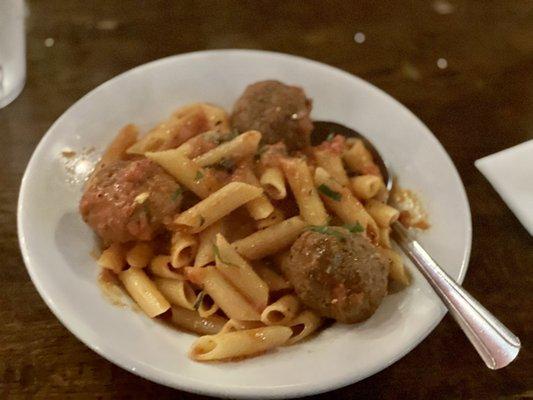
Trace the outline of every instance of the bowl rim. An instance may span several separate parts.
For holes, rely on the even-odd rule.
[[[97,94],[126,75],[134,74],[143,69],[173,62],[177,59],[192,59],[209,55],[228,56],[266,56],[274,58],[285,59],[307,64],[327,70],[331,74],[358,81],[392,102],[425,130],[428,136],[441,151],[451,166],[451,172],[459,184],[459,194],[466,207],[466,214],[464,224],[466,241],[457,282],[462,283],[468,268],[472,243],[472,220],[470,206],[464,185],[455,164],[444,147],[427,126],[412,112],[408,108],[381,89],[366,80],[333,66],[303,57],[278,52],[242,49],[223,49],[219,50],[203,50],[174,55],[144,63],[121,73],[95,87],[67,108],[61,115],[47,130],[35,148],[27,165],[21,181],[17,209],[17,227],[19,244],[23,260],[32,282],[43,300],[55,316],[78,340],[110,362],[138,376],[172,388],[198,394],[227,398],[289,398],[322,393],[350,385],[367,378],[388,367],[406,355],[426,338],[440,322],[447,312],[443,307],[434,317],[434,321],[419,336],[400,351],[386,363],[368,370],[362,376],[338,378],[315,384],[311,387],[302,385],[277,387],[261,386],[250,387],[201,382],[193,379],[185,379],[178,381],[160,373],[153,373],[148,369],[141,369],[142,365],[133,363],[131,358],[126,357],[108,347],[100,347],[94,344],[76,324],[62,315],[60,309],[37,278],[33,268],[24,230],[26,217],[23,208],[28,201],[28,177],[36,166],[38,156],[53,138],[51,132],[62,123],[68,113],[81,102]]]

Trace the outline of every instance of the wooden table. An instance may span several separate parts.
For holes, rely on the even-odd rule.
[[[198,50],[220,48],[255,48],[296,54],[336,66],[370,81],[406,105],[428,125],[453,158],[465,183],[472,210],[474,231],[470,268],[463,285],[522,339],[524,347],[518,359],[507,368],[498,372],[487,370],[455,323],[448,316],[422,344],[393,366],[361,382],[316,398],[332,399],[401,398],[533,398],[533,294],[533,240],[473,164],[476,159],[533,138],[533,3],[529,1],[378,1],[285,1],[267,2],[239,1],[179,1],[33,0],[29,2],[28,33],[28,76],[25,90],[15,102],[0,111],[0,143],[2,166],[0,174],[0,252],[3,264],[0,270],[0,398],[170,398],[199,399],[203,397],[183,393],[143,380],[111,364],[84,346],[58,322],[42,301],[30,281],[18,249],[15,212],[20,180],[30,155],[46,130],[71,104],[100,83],[139,64],[170,55]]]

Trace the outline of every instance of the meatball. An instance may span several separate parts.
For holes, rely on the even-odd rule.
[[[273,80],[259,82],[249,85],[235,104],[231,118],[231,122],[234,128],[241,132],[252,130],[257,130],[262,132],[262,144],[273,144],[282,140],[290,150],[296,150],[304,148],[310,145],[310,135],[313,128],[312,122],[309,116],[312,106],[311,100],[306,97],[304,92],[300,87],[290,86]]]
[[[180,204],[179,186],[172,177],[165,172],[160,166],[148,159],[141,159],[132,161],[116,161],[95,172],[88,184],[81,199],[79,208],[83,218],[106,243],[117,242],[125,242],[135,240],[151,240],[163,229],[165,224],[170,223]]]
[[[282,270],[284,274],[294,287],[297,295],[304,304],[322,316],[332,318],[345,323],[353,323],[362,321],[370,317],[376,310],[387,293],[389,266],[388,260],[378,252],[376,248],[363,235],[351,234],[348,230],[341,228],[328,228],[326,233],[307,231],[302,234],[291,247],[289,255],[282,264]]]

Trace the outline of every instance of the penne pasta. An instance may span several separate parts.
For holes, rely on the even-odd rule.
[[[153,280],[156,286],[163,296],[167,299],[170,304],[176,305],[190,310],[194,310],[195,301],[197,297],[193,289],[189,283],[182,278],[180,279],[157,278],[157,277]]]
[[[308,224],[315,225],[326,225],[328,222],[328,216],[323,204],[314,185],[310,170],[307,164],[303,159],[295,158],[287,158],[282,160],[281,164],[284,174],[288,181],[295,198],[302,217]]]
[[[240,182],[231,182],[184,212],[178,216],[174,222],[178,226],[189,230],[193,233],[198,233],[239,207],[262,194],[262,189],[251,185]]]
[[[276,253],[291,245],[297,238],[305,228],[307,224],[300,216],[296,216],[264,229],[256,232],[231,244],[238,253],[250,260],[256,260]]]
[[[250,215],[256,220],[264,219],[271,215],[274,211],[274,208],[267,196],[264,194],[261,195],[245,204]],[[259,182],[252,169],[251,163],[246,162],[241,164],[234,173],[232,177],[232,181],[243,182],[257,187],[261,187]]]
[[[382,177],[378,166],[374,162],[371,154],[365,146],[361,139],[355,139],[350,147],[344,152],[343,157],[344,160],[353,173],[354,172],[364,175],[370,174]]]
[[[254,269],[262,280],[266,283],[270,291],[274,292],[291,288],[291,285],[283,276],[267,266],[263,264],[254,265]]]
[[[348,185],[349,181],[348,176],[346,172],[340,155],[336,152],[332,151],[328,149],[319,148],[315,148],[313,152],[317,165],[317,166],[321,167],[329,173],[331,177],[339,183],[344,186]]]
[[[275,200],[279,200],[285,198],[287,194],[284,175],[281,169],[276,167],[271,167],[265,169],[260,178],[260,183],[269,197]]]
[[[135,125],[129,124],[122,128],[112,142],[107,147],[98,163],[96,165],[86,185],[88,186],[91,184],[92,178],[96,175],[99,170],[113,162],[123,158],[127,149],[137,141],[138,133],[138,129]]]
[[[171,247],[170,262],[174,268],[180,268],[191,264],[195,257],[198,245],[196,237],[190,234],[184,232],[180,230],[173,232],[171,243]]]
[[[151,318],[161,314],[168,310],[171,307],[169,303],[157,288],[153,281],[151,281],[142,269],[136,268],[128,268],[130,269],[120,272],[118,276],[120,280],[130,295],[144,312]]]
[[[97,263],[100,267],[110,270],[118,274],[123,270],[126,265],[124,250],[121,244],[117,243],[112,243],[108,248],[103,251],[98,260]]]
[[[217,315],[212,315],[208,317],[201,317],[196,311],[192,311],[181,307],[174,306],[171,308],[172,312],[171,320],[172,324],[178,327],[201,335],[211,335],[216,334],[221,331],[221,330],[227,321],[226,319]]]
[[[241,320],[260,320],[260,313],[247,301],[245,297],[236,290],[215,267],[209,266],[201,268],[189,268],[187,275],[192,281],[201,285],[206,293],[209,294],[214,301],[226,315],[230,318]]]
[[[203,103],[197,103],[185,106],[177,110],[166,120],[154,128],[146,135],[127,150],[128,154],[143,154],[149,151],[160,151],[170,149],[174,149],[191,138],[203,132],[211,130],[227,131],[229,128],[228,120],[226,114],[222,109]]]
[[[194,162],[198,165],[202,167],[213,165],[225,159],[237,160],[252,156],[256,153],[261,137],[261,133],[257,131],[249,131],[239,135],[231,141],[223,143],[209,151],[195,158],[194,157]]]
[[[299,309],[299,302],[295,295],[286,295],[266,307],[261,314],[261,321],[266,325],[285,325],[295,317]]]
[[[126,263],[132,267],[139,268],[143,268],[147,266],[151,260],[153,256],[153,250],[151,244],[146,242],[138,242],[127,252],[126,257]]]
[[[146,157],[157,163],[176,179],[180,183],[201,198],[205,198],[218,189],[219,184],[211,173],[198,165],[193,161],[187,158],[180,149],[174,149],[156,152],[149,152],[145,153]]]
[[[235,250],[225,239],[220,233],[216,238],[215,257],[217,270],[221,272],[228,281],[235,286],[238,291],[247,298],[254,307],[259,310],[263,310],[267,305],[269,289],[265,282],[262,280],[252,268]]]
[[[263,327],[265,325],[258,321],[241,321],[233,319],[229,319],[220,331],[220,333],[226,333],[244,330],[254,329],[258,328]]]
[[[390,237],[391,230],[390,226],[385,228],[381,227],[379,229],[379,245],[382,247],[387,248],[391,248],[391,244]]]
[[[160,255],[153,258],[150,263],[148,267],[149,271],[154,275],[158,277],[172,279],[181,279],[184,277],[176,272],[175,268],[171,264],[170,256],[164,255]]]
[[[391,249],[381,249],[382,254],[384,254],[390,261],[389,277],[394,281],[395,281],[403,286],[410,286],[410,277],[405,267],[402,256],[395,251]]]
[[[194,262],[194,267],[200,267],[208,264],[215,260],[215,257],[213,249],[215,242],[216,235],[223,232],[223,220],[219,220],[204,230],[199,233],[198,248]]]
[[[365,209],[361,203],[353,196],[348,188],[342,186],[330,177],[328,173],[320,167],[315,170],[315,183],[320,192],[321,196],[326,204],[344,223],[349,224],[359,223],[364,228],[367,235],[372,241],[377,242],[379,235],[379,230],[375,222]]]
[[[398,210],[384,203],[374,200],[369,200],[366,204],[365,208],[368,213],[376,222],[380,227],[385,228],[390,227],[394,222],[398,220],[400,214]]]
[[[192,346],[190,353],[191,358],[201,361],[229,359],[239,357],[254,355],[282,345],[288,340],[292,333],[291,328],[280,326],[270,326],[261,328],[204,336],[200,337]]]
[[[307,337],[316,331],[320,326],[322,322],[321,318],[309,310],[305,310],[287,324],[287,326],[291,328],[292,332],[292,335],[287,342],[287,345],[291,345]]]
[[[208,317],[214,314],[219,310],[218,306],[208,294],[204,292],[200,292],[196,300],[196,304],[197,310],[200,317]]]
[[[257,220],[256,222],[256,226],[258,230],[261,230],[281,222],[285,219],[283,212],[278,209],[274,209],[273,213],[269,216],[266,218]]]
[[[350,179],[350,184],[353,194],[359,199],[363,200],[367,200],[373,198],[379,194],[385,187],[382,178],[378,176],[374,175],[360,175]]]

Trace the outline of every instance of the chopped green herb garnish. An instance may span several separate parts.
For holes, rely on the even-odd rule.
[[[319,191],[323,194],[332,199],[336,201],[340,201],[342,197],[341,193],[337,192],[333,190],[328,186],[324,184],[321,184],[318,188]]]
[[[183,193],[183,189],[180,187],[178,187],[174,193],[171,196],[172,201],[176,201],[182,194]]]
[[[346,237],[342,233],[335,229],[329,226],[310,226],[308,229],[314,232],[315,232],[328,235],[333,236],[340,239]]]
[[[326,139],[326,141],[332,141],[335,135],[332,131],[331,133],[329,133]]]
[[[205,218],[201,215],[199,215],[200,221],[200,226],[202,226],[205,222]]]
[[[204,177],[203,173],[199,170],[198,170],[195,176],[194,180],[197,182],[203,178]]]
[[[359,222],[357,222],[353,224],[346,224],[342,226],[352,233],[360,233],[364,232],[365,229],[364,228]]]
[[[193,308],[196,310],[198,310],[202,302],[205,295],[205,292],[203,291],[201,291],[198,295],[193,305]]]
[[[235,167],[235,161],[232,159],[228,158],[222,158],[219,162],[213,165],[213,169],[214,168],[218,170],[222,170],[224,171],[231,172]]]
[[[220,258],[220,253],[217,245],[213,244],[213,251],[215,255],[215,257],[219,258],[220,260],[221,256]]]

